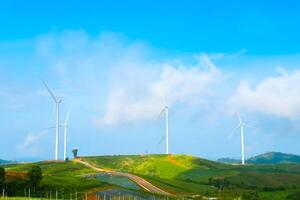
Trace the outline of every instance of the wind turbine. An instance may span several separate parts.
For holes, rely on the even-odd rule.
[[[244,147],[244,127],[246,126],[251,127],[253,126],[247,125],[249,124],[243,122],[238,112],[237,114],[237,118],[238,116],[239,123],[236,128],[233,128],[235,129],[231,132],[230,137],[239,129],[240,129],[241,141],[241,151],[242,161],[242,165],[246,164],[245,163]]]
[[[67,156],[67,132],[68,122],[70,114],[72,108],[70,107],[69,111],[68,111],[64,125],[64,160],[66,160]]]
[[[62,101],[62,100],[57,98],[49,88],[46,83],[42,80],[41,80],[47,90],[52,98],[53,98],[54,101],[56,106],[56,127],[55,144],[55,160],[58,160],[58,151],[59,135],[59,127],[60,129],[59,124],[59,105]]]
[[[161,117],[162,113],[165,113],[165,123],[166,123],[165,128],[166,136],[165,134],[166,144],[166,154],[169,154],[169,115],[168,117],[169,113],[169,108],[166,103],[165,105],[161,112],[160,111],[160,115]]]

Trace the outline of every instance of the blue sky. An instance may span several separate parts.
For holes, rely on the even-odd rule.
[[[239,111],[245,120],[257,128],[246,130],[246,157],[269,151],[279,151],[300,154],[300,150],[297,146],[300,139],[299,115],[300,111],[300,52],[299,3],[295,1],[205,1],[114,1],[51,1],[47,2],[33,1],[1,1],[0,6],[0,20],[1,24],[0,39],[0,115],[1,123],[0,158],[13,159],[52,159],[54,152],[54,131],[45,129],[54,125],[54,104],[40,82],[40,78],[44,79],[55,93],[63,99],[61,124],[69,107],[73,106],[70,121],[69,151],[76,146],[81,154],[89,155],[106,154],[121,154],[160,153],[164,151],[163,144],[157,145],[164,133],[164,120],[158,116],[164,100],[170,105],[170,152],[175,153],[184,153],[214,159],[221,157],[240,158],[239,134],[228,139],[229,134],[237,122],[234,112]]]

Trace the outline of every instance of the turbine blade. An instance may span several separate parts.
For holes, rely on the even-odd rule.
[[[41,79],[42,82],[45,87],[49,93],[56,103],[58,103],[58,101],[54,94],[52,92],[44,81]]]
[[[57,128],[55,126],[51,126],[53,127],[49,127],[42,130],[47,130]]]
[[[158,143],[156,147],[156,150],[165,138],[165,136],[163,136]]]
[[[65,125],[67,125],[69,118],[72,108],[72,105],[69,109],[65,122]]]
[[[228,138],[231,138],[235,132],[236,132],[239,127],[240,129],[240,125],[238,125],[238,127],[237,125],[229,135]]]
[[[160,118],[161,116],[166,109],[168,107],[165,106],[162,110],[159,115]]]
[[[250,128],[255,129],[257,127],[247,124],[248,123],[243,123],[243,125]]]

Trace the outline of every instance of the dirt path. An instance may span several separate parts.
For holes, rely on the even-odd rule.
[[[147,191],[153,193],[155,193],[163,195],[173,195],[153,185],[146,180],[138,176],[132,174],[120,172],[113,171],[100,168],[96,167],[89,163],[80,159],[81,158],[78,158],[73,160],[99,172],[110,172],[112,175],[117,176],[123,176],[128,178],[134,182]]]

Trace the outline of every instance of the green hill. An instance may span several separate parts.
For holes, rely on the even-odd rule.
[[[97,167],[102,168],[131,173],[144,178],[153,184],[171,193],[181,195],[200,195],[221,197],[232,199],[238,195],[246,193],[258,195],[267,199],[274,199],[274,196],[280,196],[285,197],[300,189],[300,164],[287,163],[273,164],[249,164],[244,166],[238,165],[226,164],[186,155],[116,155],[114,156],[103,156],[81,157],[81,159]],[[61,188],[65,191],[83,191],[95,188],[111,187],[111,184],[126,185],[127,181],[117,179],[111,180],[98,179],[100,182],[95,179],[86,179],[80,175],[95,173],[95,171],[79,163],[71,161],[67,162],[43,162],[32,163],[38,165],[42,168],[44,176],[42,183],[42,187],[54,189]],[[28,171],[33,164],[23,164],[11,164],[5,165],[6,171],[19,173]]]
[[[28,178],[26,173],[30,170],[33,165],[37,165],[41,167],[43,174],[43,178],[41,182],[40,189],[43,190],[42,194],[45,195],[45,192],[52,191],[58,191],[59,195],[69,195],[72,193],[77,192],[79,196],[83,196],[85,192],[94,188],[104,188],[110,185],[95,179],[87,179],[81,176],[81,175],[90,173],[94,173],[95,171],[79,163],[71,161],[67,162],[43,161],[44,162],[28,163],[24,163],[10,164],[4,165],[7,176],[5,180],[5,184],[8,187],[15,188],[13,191],[8,189],[8,195],[24,195],[24,185],[26,185],[26,181]]]
[[[230,193],[252,190],[257,191],[276,191],[286,189],[300,188],[300,165],[294,164],[262,165],[244,165],[246,166],[226,164],[207,160],[191,156],[183,155],[119,155],[117,156],[106,156],[82,157],[82,159],[98,167],[116,170],[136,174],[142,176],[154,184],[174,193],[210,194],[214,195],[217,194],[224,195],[225,191],[230,191]]]
[[[218,169],[226,167],[226,165],[216,162],[190,156],[186,155],[160,155],[125,155],[107,156],[85,157],[81,158],[101,168],[111,169],[119,171],[130,172],[130,173],[147,175],[154,176],[158,176],[164,178],[174,178],[183,173],[196,168],[204,170],[211,169]]]
[[[226,158],[220,158],[216,161],[218,162],[232,164],[240,164],[241,162],[241,160],[240,159]]]
[[[269,152],[251,158],[246,161],[247,163],[258,164],[272,164],[289,163],[300,163],[300,156],[292,154],[288,154],[279,152]]]

